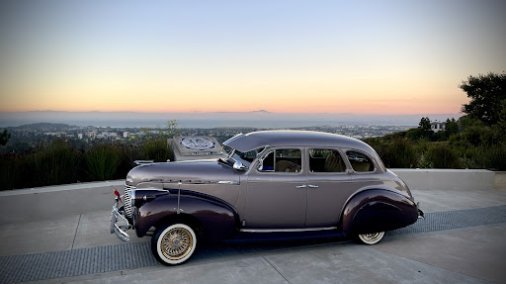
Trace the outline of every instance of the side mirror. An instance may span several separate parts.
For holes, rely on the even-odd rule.
[[[259,159],[259,163],[257,169],[259,170],[257,171],[262,171],[263,169],[263,159]]]
[[[233,169],[234,169],[238,171],[244,171],[246,170],[246,166],[245,166],[239,161],[235,161],[233,165]]]

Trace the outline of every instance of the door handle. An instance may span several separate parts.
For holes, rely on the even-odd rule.
[[[299,185],[295,187],[300,189],[305,188],[313,188],[311,189],[319,188],[319,186],[317,185],[313,185],[311,184],[307,185],[303,184],[305,185]]]

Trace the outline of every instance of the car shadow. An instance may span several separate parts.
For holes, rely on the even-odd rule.
[[[208,243],[200,244],[198,249],[192,257],[191,261],[187,264],[200,264],[212,261],[224,261],[240,257],[250,257],[267,253],[300,250],[317,246],[330,246],[352,242],[353,241],[339,233],[323,233],[272,233],[266,234],[260,233],[242,234],[238,235],[231,239],[217,243]]]

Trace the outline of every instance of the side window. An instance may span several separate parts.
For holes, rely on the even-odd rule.
[[[374,171],[374,165],[369,158],[365,155],[361,153],[353,151],[349,151],[346,153],[351,165],[356,172],[369,172]]]
[[[263,172],[300,172],[302,163],[301,160],[301,151],[298,149],[279,149],[269,153],[263,160],[263,165],[259,170]]]
[[[346,170],[346,166],[341,156],[337,150],[327,149],[310,149],[309,154],[310,172],[343,172]]]
[[[275,152],[270,152],[263,160],[263,162],[262,167],[258,170],[265,172],[273,172],[274,170],[274,156]]]

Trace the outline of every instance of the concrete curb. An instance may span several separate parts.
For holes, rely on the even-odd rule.
[[[480,169],[390,169],[406,182],[410,189],[425,190],[437,189],[438,190],[487,190],[494,189],[496,184],[495,177],[495,173],[492,171]]]
[[[112,192],[114,188],[121,189],[125,180],[119,180],[117,181],[110,181],[65,185],[1,192],[0,197],[0,224],[7,224],[27,222],[34,222],[61,218],[67,216],[73,216],[91,212],[101,211],[112,207],[114,198]]]
[[[78,183],[62,185],[58,185],[32,188],[19,189],[0,191],[0,197],[9,196],[23,195],[30,194],[38,194],[43,193],[63,191],[83,189],[87,189],[108,186],[122,186],[124,183],[124,179],[119,180],[101,181],[92,182]]]

